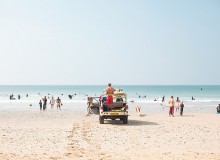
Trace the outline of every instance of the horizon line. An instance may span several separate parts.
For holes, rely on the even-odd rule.
[[[0,84],[0,86],[104,86],[108,84],[106,84]],[[121,86],[216,86],[220,85],[220,84],[113,84],[114,87],[114,85],[116,86],[120,85]]]

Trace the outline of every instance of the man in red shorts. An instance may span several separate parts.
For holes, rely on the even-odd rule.
[[[169,112],[169,116],[173,116],[174,118],[174,105],[175,101],[174,103],[174,97],[172,95],[169,101],[169,105],[171,105],[170,108]]]
[[[112,108],[111,107],[113,103],[113,96],[115,89],[111,87],[111,83],[108,83],[108,87],[106,89],[106,94],[107,96],[106,103],[108,106],[108,108]]]

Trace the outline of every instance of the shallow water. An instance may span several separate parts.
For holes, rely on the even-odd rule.
[[[130,106],[136,106],[138,105],[149,109],[149,108],[154,110],[161,109],[161,104],[162,96],[165,96],[165,104],[168,101],[170,96],[173,94],[174,98],[179,97],[185,104],[189,108],[196,108],[202,110],[215,110],[217,106],[220,102],[220,85],[216,85],[206,86],[208,85],[200,86],[195,85],[187,86],[174,86],[176,85],[168,86],[159,86],[161,85],[153,86],[132,85],[128,86],[113,86],[118,89],[121,88],[126,92],[128,97],[128,101],[134,100],[135,103],[129,103]],[[81,106],[83,107],[86,106],[86,100],[87,96],[98,96],[103,93],[103,89],[107,86],[99,85],[100,86],[92,85],[63,85],[53,86],[49,85],[39,86],[35,85],[31,86],[9,86],[0,86],[0,107],[3,107],[7,109],[11,108],[15,109],[27,107],[31,104],[34,105],[30,108],[38,108],[38,103],[40,99],[46,95],[50,99],[53,95],[56,99],[58,96],[61,98],[64,105],[66,109],[71,109],[72,107]],[[16,100],[9,100],[9,96],[13,93]],[[68,97],[69,94],[74,95],[71,101]],[[19,93],[22,99],[18,100],[17,97]],[[192,95],[196,99],[192,101]],[[28,94],[28,97],[25,96]],[[153,100],[157,99],[157,101]]]

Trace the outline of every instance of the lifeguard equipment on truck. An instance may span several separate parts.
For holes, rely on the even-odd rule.
[[[118,119],[122,121],[123,121],[124,125],[128,123],[128,107],[127,100],[127,96],[121,89],[120,93],[119,91],[114,92],[116,93],[112,95],[113,97],[113,104],[106,104],[106,99],[107,95],[105,94],[103,94],[99,97],[90,97],[90,99],[88,96],[88,108],[90,112],[91,113],[95,114],[99,113],[99,118],[100,124],[103,124],[105,119],[109,119],[114,120]],[[91,99],[91,98],[92,98],[92,102]]]

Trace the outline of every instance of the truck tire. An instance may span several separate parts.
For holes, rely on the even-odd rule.
[[[101,116],[99,116],[99,120],[100,124],[104,124],[104,118]]]
[[[128,122],[128,117],[127,116],[123,118],[123,124],[127,124]]]

